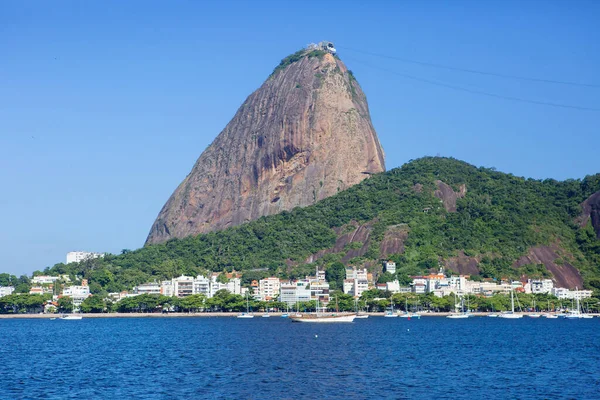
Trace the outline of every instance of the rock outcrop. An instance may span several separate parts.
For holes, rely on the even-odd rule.
[[[583,287],[583,280],[579,271],[572,265],[559,257],[560,248],[556,245],[550,246],[536,246],[529,249],[528,254],[521,257],[517,261],[513,266],[517,268],[529,264],[543,264],[549,272],[551,272],[556,286],[572,289]]]
[[[201,155],[188,175],[171,196],[160,212],[147,239],[147,244],[163,242],[174,237],[180,238],[234,226],[299,206],[307,206],[358,183],[372,174],[384,171],[384,154],[371,122],[366,98],[353,75],[339,59],[328,53],[308,50],[285,59],[261,87],[249,96],[226,127]]]
[[[585,226],[591,218],[592,226],[596,233],[598,238],[600,239],[600,190],[592,195],[588,198],[582,203],[583,213],[580,220],[580,225]]]
[[[439,198],[442,202],[445,209],[449,212],[456,212],[457,210],[456,205],[457,199],[462,198],[466,195],[467,190],[465,184],[460,185],[458,192],[455,192],[450,186],[443,182],[437,179],[436,184],[438,188],[434,193],[435,196]]]

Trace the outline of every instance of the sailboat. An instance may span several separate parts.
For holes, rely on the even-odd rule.
[[[244,318],[242,319],[254,318],[254,315],[249,313],[249,303],[248,294],[246,291],[247,305],[247,310],[245,313],[241,313],[241,314],[236,317],[238,318]]]
[[[391,318],[397,317],[399,316],[395,313],[394,312],[394,307],[393,298],[391,301],[391,305],[390,309],[385,311],[384,317]]]
[[[573,311],[571,311],[565,315],[566,320],[567,319],[586,319],[593,318],[593,316],[588,314],[585,314],[581,312],[580,300],[578,296],[576,299],[576,309]],[[576,291],[578,290],[576,287]]]
[[[547,309],[548,307],[548,312],[542,315],[542,317],[549,319],[558,319],[558,315],[550,313],[551,308],[550,307],[550,302],[548,299],[548,304]]]
[[[369,317],[369,315],[367,314],[361,314],[358,309],[358,299],[359,298],[355,299],[355,306],[356,314],[355,318],[358,319],[365,319]]]
[[[400,314],[399,317],[404,318],[409,318],[411,317],[411,313],[409,313],[408,308],[407,297],[405,297],[405,312]]]
[[[326,323],[344,323],[353,322],[357,315],[353,313],[339,313],[336,297],[336,312],[331,314],[327,313],[319,313],[319,296],[316,292],[316,311],[313,315],[312,313],[296,314],[288,317],[294,322]],[[318,267],[317,267],[315,279],[316,279],[318,283]]]
[[[464,302],[462,298],[461,300],[461,306],[462,312],[455,312],[450,314],[446,316],[446,318],[455,319],[464,319],[469,318],[468,314],[464,312]],[[457,297],[456,293],[454,293],[455,299],[455,310],[457,310],[459,306],[458,307]]]
[[[536,312],[535,299],[533,299],[533,308],[534,312],[527,315],[530,318],[539,318],[541,316],[540,314]]]
[[[499,314],[495,313],[494,306],[492,303],[492,313],[487,315],[487,317],[494,318],[498,317],[498,315]]]
[[[512,319],[518,319],[523,317],[523,315],[521,314],[516,314],[514,311],[514,291],[515,290],[511,289],[511,311],[509,312],[504,312],[499,315],[499,318]]]
[[[73,313],[68,315],[63,315],[61,319],[62,320],[82,320],[83,316],[74,314],[75,310],[75,306],[74,299],[72,299],[73,311]]]
[[[262,313],[264,314],[260,317],[265,318],[269,318],[270,316],[269,312],[269,308],[268,306],[264,307],[266,308],[266,313]]]

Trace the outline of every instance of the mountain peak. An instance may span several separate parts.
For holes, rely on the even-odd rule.
[[[335,49],[329,41],[312,45],[283,59],[260,88],[249,96],[226,127],[200,156],[192,170],[168,200],[151,229],[146,243],[159,243],[174,237],[182,237],[222,229],[300,206],[307,206],[358,183],[373,173],[385,171],[384,154],[371,122],[366,97],[352,74],[335,54]]]

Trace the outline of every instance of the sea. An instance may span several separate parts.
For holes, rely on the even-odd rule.
[[[126,318],[86,319],[71,321],[39,319],[0,319],[0,398],[9,399],[435,399],[600,399],[600,318],[586,320],[530,319],[511,320],[492,318],[449,319],[438,317],[415,319],[372,317],[347,324],[304,324],[273,316],[269,318],[237,319],[232,317],[198,318]]]

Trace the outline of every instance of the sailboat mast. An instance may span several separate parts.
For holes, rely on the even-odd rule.
[[[511,289],[511,308],[513,314],[514,312],[514,289]]]

